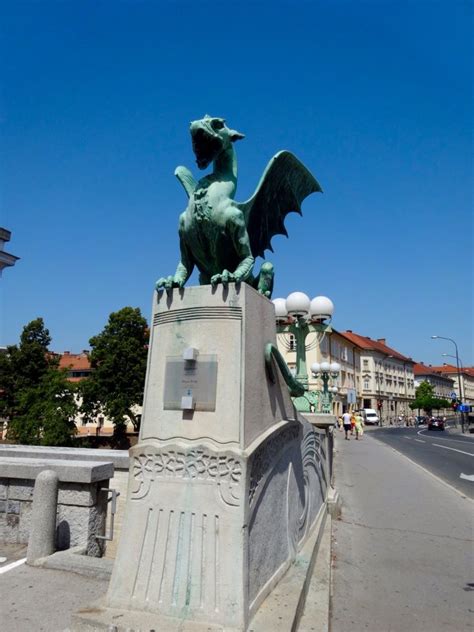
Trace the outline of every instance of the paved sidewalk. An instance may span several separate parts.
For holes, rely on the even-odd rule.
[[[344,441],[342,433],[337,433],[335,463],[337,488],[342,497],[342,519],[333,522],[333,559],[332,632],[431,632],[472,630],[474,621],[474,503],[454,491],[389,447],[375,440],[366,433],[362,441]]]

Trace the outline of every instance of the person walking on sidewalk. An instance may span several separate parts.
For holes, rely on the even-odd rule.
[[[346,411],[343,415],[343,425],[345,433],[345,438],[346,440],[350,440],[349,436],[349,432],[350,432],[352,427],[351,422],[351,414],[347,412]]]
[[[364,431],[364,422],[363,418],[360,413],[361,412],[357,412],[355,415],[355,422],[356,440],[361,439],[363,435]]]
[[[353,411],[351,414],[351,435],[354,435],[355,427],[356,423],[355,414]]]

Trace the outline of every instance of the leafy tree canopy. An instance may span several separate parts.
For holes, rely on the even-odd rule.
[[[20,443],[43,445],[69,445],[76,430],[74,422],[74,418],[77,408],[74,397],[74,386],[67,381],[66,372],[58,369],[59,359],[48,350],[51,338],[42,318],[37,318],[25,326],[20,337],[19,345],[8,346],[6,353],[0,355],[0,413],[9,419],[8,430],[8,438]]]
[[[147,323],[139,308],[126,307],[109,315],[108,322],[102,332],[90,339],[90,360],[92,369],[90,377],[80,384],[83,399],[82,411],[88,419],[103,413],[112,420],[115,426],[115,433],[122,433],[128,419],[137,430],[139,425],[139,419],[135,407],[142,404],[147,357],[147,349],[149,334]]]
[[[11,420],[8,427],[8,437],[14,439],[17,443],[38,445],[57,446],[71,445],[76,431],[76,427],[74,419],[77,411],[77,406],[75,398],[75,387],[67,379],[67,370],[62,370],[55,368],[49,368],[36,385],[25,388],[20,391],[17,413]]]
[[[49,331],[45,328],[43,318],[37,318],[26,325],[21,333],[19,345],[8,346],[6,352],[0,355],[0,387],[2,394],[0,401],[0,411],[5,417],[14,418],[18,406],[20,394],[23,390],[37,385],[45,373],[51,368],[58,366],[58,358],[49,353],[48,347],[51,342]]]
[[[423,381],[416,390],[415,395],[415,400],[409,405],[412,410],[420,409],[424,410],[427,414],[431,414],[432,410],[437,410],[450,407],[449,401],[441,398],[434,397],[434,388],[428,381]]]

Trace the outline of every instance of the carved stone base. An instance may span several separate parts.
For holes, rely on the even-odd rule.
[[[160,296],[155,304],[140,441],[130,452],[131,460],[126,512],[112,577],[105,601],[104,618],[118,609],[178,621],[191,627],[195,624],[223,626],[227,629],[244,631],[263,600],[284,573],[308,537],[321,506],[325,503],[327,486],[325,432],[314,428],[296,413],[282,378],[272,383],[265,373],[264,345],[276,341],[273,303],[245,285],[215,292],[206,286]],[[215,403],[206,401],[206,409],[185,410],[169,407],[176,384],[165,384],[170,375],[177,376],[176,370],[167,373],[167,362],[175,363],[185,349],[198,350],[198,357],[212,358],[217,364]],[[199,388],[189,396],[199,402]]]

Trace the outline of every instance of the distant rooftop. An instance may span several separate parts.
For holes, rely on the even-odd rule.
[[[10,240],[11,236],[11,232],[4,228],[0,227],[0,277],[2,272],[5,267],[14,266],[19,257],[15,256],[4,251],[4,244]]]
[[[344,332],[341,332],[344,336],[363,349],[377,351],[400,360],[413,363],[414,361],[410,358],[389,347],[386,343],[386,339],[384,338],[374,339],[354,333],[351,329]]]

